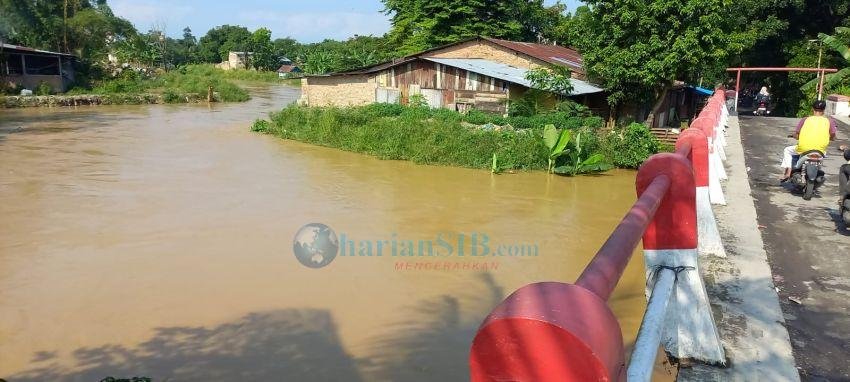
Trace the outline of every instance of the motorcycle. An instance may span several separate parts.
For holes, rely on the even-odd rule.
[[[816,149],[800,154],[792,171],[790,181],[802,191],[804,200],[811,200],[815,190],[823,184],[825,180],[825,175],[822,169],[824,154]]]
[[[844,148],[843,153],[844,158],[848,162],[840,167],[839,174],[840,179],[839,183],[840,201],[839,199],[840,209],[840,214],[844,222],[845,226],[850,227],[850,148]]]
[[[768,110],[768,100],[764,98],[762,98],[758,100],[758,104],[757,108],[753,111],[753,114],[757,116],[766,116],[770,114],[770,110]]]

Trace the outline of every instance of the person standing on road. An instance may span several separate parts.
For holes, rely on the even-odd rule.
[[[812,116],[801,119],[795,132],[792,137],[798,139],[798,144],[786,147],[784,150],[781,166],[784,170],[784,174],[780,181],[785,182],[790,178],[793,168],[799,155],[806,152],[815,150],[819,151],[825,155],[828,146],[831,141],[835,139],[837,130],[836,123],[833,119],[824,116],[824,112],[826,105],[825,101],[819,100],[814,102]]]

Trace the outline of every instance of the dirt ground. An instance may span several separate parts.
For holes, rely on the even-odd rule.
[[[824,168],[828,179],[812,200],[805,201],[792,185],[781,185],[778,180],[781,173],[779,166],[782,148],[796,143],[786,135],[795,128],[798,119],[767,117],[757,117],[742,115],[739,120],[747,167],[759,225],[792,345],[797,367],[803,380],[816,381],[850,381],[850,279],[850,233],[841,221],[838,211],[837,170],[844,161],[838,149],[839,143],[847,143],[850,127],[839,123],[838,141],[832,144]]]

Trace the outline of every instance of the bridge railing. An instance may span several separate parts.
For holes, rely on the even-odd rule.
[[[663,345],[666,352],[677,358],[689,358],[713,364],[725,364],[725,356],[712,315],[704,285],[700,276],[698,253],[725,256],[711,205],[722,201],[722,189],[711,191],[712,183],[719,185],[725,144],[724,129],[728,115],[721,89],[710,100],[697,119],[678,138],[675,153],[655,154],[642,164],[636,178],[637,200],[623,219],[574,283],[544,282],[529,284],[515,291],[493,310],[480,326],[472,344],[469,363],[472,381],[557,381],[622,380],[646,381],[650,379],[659,345]],[[625,363],[625,351],[619,323],[606,303],[641,239],[643,243],[647,281],[646,295],[650,299],[627,367]]]

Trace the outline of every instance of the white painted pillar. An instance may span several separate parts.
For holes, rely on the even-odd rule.
[[[666,310],[661,342],[667,352],[678,358],[690,358],[709,363],[722,365],[726,363],[725,354],[712,314],[706,291],[700,275],[697,249],[644,250],[647,275],[651,277],[652,273],[660,271],[659,267],[679,268],[672,296]],[[653,284],[646,288],[647,297],[651,297]]]
[[[709,195],[711,204],[725,205],[726,202],[720,181],[720,176],[718,168],[724,167],[716,153],[709,153]]]
[[[726,254],[719,231],[715,215],[711,206],[710,192],[709,187],[696,187],[696,208],[698,231],[698,244],[700,254],[716,256],[725,258]]]

